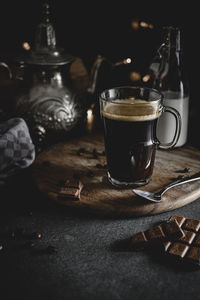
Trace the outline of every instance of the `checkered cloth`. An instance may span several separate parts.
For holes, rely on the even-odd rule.
[[[35,158],[35,148],[32,142],[26,122],[21,118],[12,118],[3,123],[0,123],[0,185],[2,185],[8,177],[15,174],[18,171],[23,168],[25,168],[32,164]]]

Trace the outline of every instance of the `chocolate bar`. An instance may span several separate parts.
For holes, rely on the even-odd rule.
[[[186,218],[182,216],[172,216],[169,220],[171,221],[176,220],[183,231],[184,232],[184,236],[174,241],[173,242],[170,238],[169,240],[164,242],[163,244],[165,253],[177,259],[182,262],[191,263],[197,266],[200,266],[200,220],[188,218]]]
[[[59,192],[58,193],[58,197],[64,199],[68,200],[72,200],[76,201],[80,199],[81,189],[82,191],[83,186],[82,182],[78,180],[72,180],[67,179],[60,188]]]
[[[174,218],[164,222],[159,225],[155,226],[152,227],[145,231],[139,232],[135,234],[131,237],[131,245],[133,249],[138,250],[143,249],[153,244],[164,241],[171,240],[175,240],[179,238],[183,238],[185,235],[183,231],[179,225],[178,221]]]

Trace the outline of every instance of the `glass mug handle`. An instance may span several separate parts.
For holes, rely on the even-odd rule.
[[[167,143],[160,143],[158,139],[158,147],[161,149],[170,149],[174,147],[178,141],[179,137],[180,137],[181,127],[181,117],[179,113],[176,109],[172,108],[173,107],[164,106],[163,111],[163,113],[166,112],[172,113],[175,118],[176,124],[176,128],[174,136],[171,142]]]

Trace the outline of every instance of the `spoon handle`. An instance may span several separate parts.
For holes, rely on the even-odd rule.
[[[169,184],[164,187],[158,192],[155,194],[158,196],[160,196],[165,192],[172,187],[183,184],[189,182],[194,181],[200,179],[200,172],[198,172],[194,174],[190,176],[189,176],[179,179],[178,179],[175,181]]]

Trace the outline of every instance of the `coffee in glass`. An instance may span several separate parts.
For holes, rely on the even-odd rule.
[[[105,147],[108,169],[108,178],[111,183],[116,186],[121,187],[138,186],[147,184],[151,179],[153,171],[156,150],[157,146],[167,149],[172,148],[177,142],[180,132],[181,121],[180,116],[175,110],[162,105],[162,94],[156,90],[147,88],[137,87],[118,87],[103,91],[100,96],[100,112],[102,117],[104,128],[104,135]],[[156,136],[156,127],[158,118],[160,117],[164,110],[170,112],[175,116],[176,122],[176,131],[172,142],[161,146]]]

